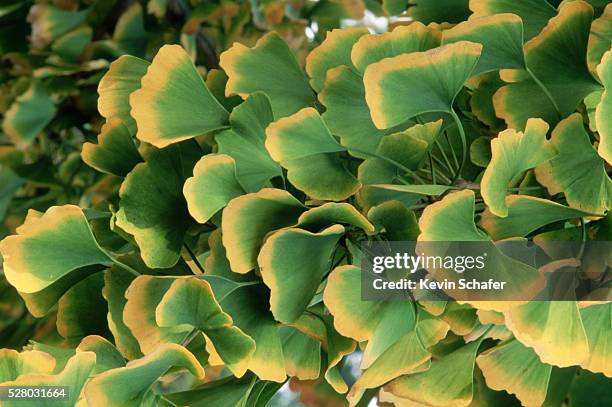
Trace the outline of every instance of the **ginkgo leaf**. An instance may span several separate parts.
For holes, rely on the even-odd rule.
[[[32,142],[54,117],[57,110],[51,97],[40,82],[36,81],[31,85],[26,92],[17,97],[15,101],[5,113],[2,123],[2,131],[18,146],[23,148],[28,146]]]
[[[115,345],[124,357],[129,360],[136,359],[143,356],[137,340],[132,333],[124,321],[123,312],[127,301],[124,295],[125,292],[133,280],[135,276],[120,268],[115,266],[105,272],[104,277],[105,284],[102,293],[108,305],[108,311],[107,318],[109,328],[113,335]]]
[[[148,38],[145,28],[145,24],[142,6],[138,3],[133,3],[122,13],[115,26],[112,38],[114,42],[118,44],[125,51],[130,54],[140,56],[144,54]]]
[[[256,259],[265,236],[272,231],[295,224],[299,216],[305,209],[301,203],[286,191],[266,188],[258,192],[244,195],[235,198],[226,206],[222,220],[223,242],[232,271],[244,274],[256,267]]]
[[[417,322],[413,330],[407,333],[391,346],[364,371],[351,388],[348,398],[353,405],[359,401],[366,389],[378,387],[400,376],[429,368],[431,355],[428,349],[446,336],[449,327],[446,323],[424,312],[419,312]]]
[[[300,228],[316,232],[335,224],[344,224],[357,227],[361,229],[368,234],[373,234],[376,228],[353,206],[347,203],[341,203],[329,202],[320,206],[312,208],[301,214],[298,219],[297,224]]]
[[[363,36],[353,45],[351,52],[351,60],[353,65],[357,68],[359,72],[363,73],[368,66],[385,58],[394,57],[402,54],[425,51],[440,46],[441,34],[440,32],[418,21],[406,26],[399,26],[388,32],[381,34],[371,34]],[[348,63],[343,65],[351,66]]]
[[[211,286],[207,281],[193,278],[175,280],[163,297],[155,311],[155,316],[158,326],[170,328],[188,325],[201,331],[209,338],[220,357],[237,378],[245,374],[249,361],[255,350],[255,342],[238,328],[232,325],[233,321],[229,315],[224,313],[214,296]]]
[[[472,18],[448,30],[444,30],[442,44],[448,44],[460,41],[468,41],[483,44],[482,52],[477,64],[472,73],[474,75],[504,68],[515,69],[524,68],[525,64],[523,52],[523,27],[521,19],[513,14],[496,14],[496,15],[478,18]]]
[[[229,201],[234,198],[241,195],[245,192],[236,178],[236,165],[234,159],[228,155],[220,154],[209,154],[201,158],[196,164],[193,170],[194,176],[186,180],[183,189],[183,193],[187,202],[190,214],[200,223],[205,223],[218,211],[226,206]]]
[[[101,292],[104,285],[104,277],[102,272],[91,275],[78,282],[67,291],[58,302],[58,308],[56,320],[56,325],[58,333],[63,337],[70,340],[76,338],[82,338],[91,334],[97,334],[108,335],[107,321],[106,316],[107,306]]]
[[[488,387],[497,390],[504,390],[511,394],[515,394],[520,401],[526,406],[540,406],[546,398],[552,367],[551,365],[543,363],[539,360],[538,355],[531,349],[522,345],[519,341],[512,339],[493,348],[487,350],[478,355],[476,361],[484,376]]]
[[[568,207],[549,200],[525,195],[510,195],[506,197],[507,217],[500,217],[492,213],[490,209],[485,210],[481,217],[480,223],[493,239],[499,240],[511,237],[523,237],[541,227],[554,222],[562,220],[566,220],[590,215],[590,213]]]
[[[612,125],[611,121],[612,113],[612,50],[605,53],[600,64],[597,68],[597,71],[605,88],[600,101],[596,109],[595,118],[600,137],[600,142],[598,148],[598,154],[606,160],[609,164],[612,163],[612,129]]]
[[[358,195],[363,206],[368,210],[372,207],[391,200],[396,200],[408,206],[412,205],[428,196],[440,196],[453,188],[446,185],[407,185],[385,184],[371,184],[365,185]]]
[[[107,253],[97,244],[83,211],[79,207],[72,205],[50,207],[43,215],[35,217],[31,216],[27,218],[25,223],[17,229],[17,234],[5,238],[0,244],[0,249],[4,261],[3,265],[5,277],[18,291],[25,293],[36,293],[52,285],[71,273],[78,274],[81,279],[92,271],[83,267],[99,264],[108,264],[111,260]],[[86,272],[79,274],[78,270]]]
[[[554,158],[536,167],[535,172],[538,182],[547,187],[550,195],[563,192],[570,206],[585,211],[595,213],[605,213],[612,205],[612,181],[606,172],[605,163],[591,144],[589,136],[585,130],[580,114],[575,113],[559,123],[552,133],[551,141],[552,146],[559,152]]]
[[[434,22],[439,23],[456,23],[464,20],[469,16],[470,12],[468,5],[470,0],[422,0],[417,3],[408,5],[407,15],[416,20],[426,24]]]
[[[84,143],[82,148],[81,157],[86,164],[102,172],[124,177],[133,169],[135,165],[142,161],[141,157],[129,131],[125,125],[117,118],[113,118],[103,125],[100,133],[98,136],[98,144],[90,143]]]
[[[534,349],[542,362],[561,367],[571,366],[582,362],[589,357],[589,345],[576,301],[533,301],[504,311],[506,325],[521,343]]]
[[[429,405],[460,406],[468,406],[472,400],[474,389],[474,370],[476,354],[483,340],[482,338],[465,345],[433,362],[430,368],[423,372],[403,376],[393,381],[384,388],[400,398],[407,398],[418,403]],[[439,385],[444,382],[444,386]]]
[[[96,364],[92,373],[96,375],[107,370],[125,366],[125,361],[122,355],[113,344],[103,337],[96,335],[90,335],[82,339],[76,349],[76,353],[87,352],[93,352],[96,356]]]
[[[519,2],[504,0],[471,0],[469,5],[470,9],[474,14],[469,18],[475,18],[483,16],[489,16],[504,13],[511,13],[520,17],[523,23],[525,34],[525,41],[529,40],[538,34],[547,24],[550,19],[555,16],[556,12],[555,8],[548,2],[544,2],[537,0],[524,0]]]
[[[367,341],[361,368],[367,368],[404,335],[414,329],[416,317],[415,311],[410,302],[406,301],[361,301],[361,270],[357,267],[348,265],[338,267],[332,271],[328,279],[323,298],[326,306],[334,317],[334,326],[337,331],[344,336],[352,338],[360,342]]]
[[[443,120],[414,125],[403,131],[387,135],[381,139],[374,156],[367,159],[361,164],[359,170],[360,180],[365,184],[393,183],[399,176],[410,178],[410,174],[405,169],[414,171],[418,169],[431,150],[442,129]]]
[[[582,367],[591,371],[601,373],[609,378],[612,377],[612,356],[609,350],[612,345],[612,303],[606,303],[602,304],[591,304],[580,310],[580,315],[585,331],[589,347],[589,357],[581,363]]]
[[[43,48],[50,44],[53,40],[76,27],[85,21],[89,12],[89,8],[78,11],[67,10],[48,4],[37,4],[32,6],[29,13],[28,20],[32,25],[31,41],[35,48]]]
[[[586,61],[586,55],[589,30],[593,15],[592,6],[582,1],[562,3],[557,15],[551,19],[542,32],[525,44],[525,53],[526,65],[529,71],[515,71],[501,77],[507,82],[512,82],[500,89],[495,95],[493,101],[497,115],[505,120],[509,127],[522,131],[529,118],[538,117],[552,124],[574,112],[579,103],[592,92],[601,89],[601,85],[591,76]]]
[[[508,209],[505,202],[508,185],[524,172],[556,156],[556,150],[546,138],[548,126],[545,122],[539,119],[529,119],[524,133],[509,129],[502,132],[496,138],[491,141],[491,148],[492,158],[484,173],[481,183],[481,194],[490,211],[498,216],[503,217],[508,216]]]
[[[129,103],[131,107],[131,114],[134,118],[138,127],[137,137],[160,148],[225,127],[228,119],[228,114],[224,107],[212,96],[199,72],[183,48],[177,45],[165,45],[158,52],[141,81],[141,87],[129,95]]]
[[[281,322],[290,323],[297,319],[305,310],[315,293],[323,277],[331,268],[332,257],[339,239],[345,233],[345,228],[340,225],[333,225],[317,233],[310,232],[299,228],[291,228],[278,231],[268,237],[262,247],[257,259],[264,282],[271,290],[270,301],[271,310],[276,320]],[[296,259],[304,259],[299,264]]]
[[[129,102],[129,97],[131,93],[140,88],[141,84],[141,79],[145,75],[150,64],[146,61],[129,55],[123,55],[111,63],[108,70],[98,84],[98,109],[101,115],[109,121],[117,117],[129,129],[131,134],[136,134],[136,123],[130,112],[131,108]]]
[[[220,65],[225,71],[229,78],[226,89],[226,95],[230,96],[236,94],[245,99],[249,94],[259,91],[266,93],[270,99],[275,119],[295,113],[303,107],[312,105],[314,101],[314,94],[310,88],[307,77],[298,64],[297,60],[285,41],[276,32],[271,32],[257,41],[253,48],[249,48],[242,44],[236,43],[228,50],[221,54]],[[292,84],[288,88],[287,84]]]
[[[0,349],[0,383],[16,380],[20,375],[33,373],[44,374],[51,374],[55,367],[56,361],[50,354],[36,350],[28,350],[21,352],[11,349]]]
[[[88,404],[93,407],[114,405],[131,406],[139,406],[143,400],[155,403],[149,397],[150,387],[168,370],[173,367],[184,368],[197,378],[202,379],[204,375],[204,370],[194,356],[184,347],[174,344],[165,344],[150,354],[126,366],[109,370],[95,377],[88,382],[85,389],[85,396]],[[126,383],[131,384],[126,387]]]
[[[70,358],[62,371],[56,374],[33,373],[23,374],[13,381],[9,381],[2,383],[3,386],[22,387],[28,386],[53,387],[66,387],[70,389],[67,393],[65,399],[60,401],[60,403],[71,405],[75,405],[79,399],[84,386],[94,368],[96,361],[96,355],[92,352],[80,352]],[[23,405],[23,400],[18,399],[3,401],[3,405],[10,406],[18,406]]]
[[[601,63],[603,55],[610,49],[610,42],[608,39],[612,34],[612,4],[607,4],[602,14],[591,23],[591,31],[588,44],[587,55],[587,63],[591,72],[594,76],[598,77],[597,66]]]
[[[281,119],[269,125],[266,131],[267,138],[265,144],[272,158],[277,161],[288,170],[287,177],[291,183],[315,199],[330,200],[342,200],[355,193],[360,185],[356,179],[344,166],[340,157],[335,154],[346,150],[333,137],[323,120],[316,110],[312,108],[305,108],[290,116]]]
[[[391,200],[375,206],[370,209],[367,214],[368,218],[376,225],[381,225],[384,231],[388,241],[415,241],[420,232],[417,219],[415,213],[399,201],[395,200]]]
[[[173,267],[178,261],[186,229],[192,221],[188,214],[187,207],[182,191],[182,186],[200,155],[198,145],[192,141],[175,144],[165,149],[152,151],[148,156],[146,162],[138,164],[126,177],[119,192],[119,210],[116,214],[116,224],[125,231],[134,236],[146,266],[153,268]]]
[[[424,52],[417,52],[384,59],[367,67],[364,73],[364,81],[366,92],[366,100],[371,112],[372,119],[377,128],[384,129],[395,126],[417,115],[428,112],[450,112],[453,101],[471,74],[478,61],[482,48],[481,44],[461,41]],[[427,98],[411,98],[406,95],[425,95],[433,95]]]
[[[272,178],[282,176],[282,169],[270,156],[265,147],[265,129],[274,120],[269,98],[263,93],[257,92],[252,94],[241,104],[233,109],[229,119],[232,129],[223,131],[215,136],[219,148],[217,152],[231,156],[236,161],[236,177],[246,192],[255,192],[259,190]]]
[[[361,76],[348,66],[339,66],[328,71],[324,87],[317,97],[326,108],[322,115],[326,124],[332,133],[338,136],[342,145],[348,149],[355,148],[359,150],[374,153],[384,132],[375,127],[370,115],[370,111],[365,100],[365,91]],[[351,152],[354,156],[361,157],[364,155],[357,152]]]
[[[93,31],[91,27],[87,26],[82,26],[67,33],[56,40],[52,45],[51,49],[64,60],[71,63],[78,63],[82,53],[87,45],[92,41]]]
[[[323,89],[327,72],[331,69],[340,66],[351,66],[351,50],[358,39],[369,32],[366,28],[359,27],[355,28],[345,28],[328,31],[325,40],[316,48],[309,53],[307,58],[305,67],[306,71],[310,77],[310,83],[314,90],[319,92]]]

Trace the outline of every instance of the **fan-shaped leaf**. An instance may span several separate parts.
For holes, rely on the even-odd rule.
[[[612,163],[612,75],[612,50],[605,53],[600,64],[597,68],[598,73],[605,88],[605,90],[597,107],[595,115],[597,127],[600,135],[600,142],[598,148],[599,155],[605,159],[609,164]]]
[[[509,129],[502,132],[491,143],[492,158],[484,173],[481,183],[482,195],[491,212],[501,217],[508,216],[508,209],[505,202],[508,185],[525,171],[534,167],[556,156],[556,151],[546,137],[548,126],[545,122],[539,119],[529,119],[524,133],[519,132]]]
[[[98,89],[98,109],[101,115],[109,121],[117,117],[130,130],[131,134],[136,134],[136,122],[130,113],[129,95],[141,87],[141,79],[145,75],[150,64],[146,61],[129,55],[123,55],[110,64],[109,69],[99,82]]]
[[[234,198],[241,195],[245,192],[236,179],[236,167],[234,159],[228,155],[220,154],[210,154],[203,157],[197,162],[194,168],[194,176],[186,180],[183,189],[183,193],[187,202],[190,214],[200,223],[205,223],[218,211],[226,206],[229,201]]]
[[[265,145],[272,157],[288,170],[288,179],[297,187],[315,199],[332,200],[342,200],[355,193],[360,185],[353,175],[345,168],[340,158],[332,153],[346,151],[333,137],[318,112],[312,108],[305,108],[289,117],[283,118],[271,124],[266,130],[267,137]]]
[[[416,52],[385,59],[368,66],[364,73],[364,81],[366,92],[366,100],[370,109],[373,121],[377,128],[384,129],[395,126],[417,115],[428,112],[449,112],[456,96],[472,72],[479,58],[482,48],[481,44],[462,41],[423,52]],[[432,95],[426,98],[416,98],[409,95]]]
[[[226,90],[226,95],[240,95],[244,100],[249,94],[259,91],[266,93],[270,98],[275,119],[292,114],[304,107],[314,104],[314,95],[302,70],[288,45],[278,34],[271,32],[260,39],[252,49],[238,43],[221,55],[220,64],[229,77]],[[286,84],[291,84],[290,88]]]
[[[222,222],[223,242],[232,271],[244,274],[256,267],[256,259],[265,236],[272,231],[295,224],[299,216],[304,210],[304,206],[288,192],[275,189],[263,189],[259,192],[243,195],[233,199],[225,208]]]
[[[158,52],[141,81],[141,87],[130,95],[129,102],[132,109],[131,113],[138,125],[137,137],[142,140],[161,148],[177,142],[223,128],[227,124],[228,113],[218,101],[212,96],[199,72],[183,48],[177,45],[165,45]]]
[[[305,310],[315,293],[323,277],[331,268],[332,257],[339,239],[344,234],[345,230],[341,225],[333,225],[317,233],[296,228],[292,228],[276,232],[267,239],[262,247],[257,260],[264,281],[271,291],[270,304],[273,315],[279,322],[290,323],[296,320]]]
[[[127,175],[142,159],[138,151],[130,133],[126,126],[117,117],[109,120],[106,124],[102,126],[101,132],[98,137],[98,144],[84,142],[81,155],[84,162],[99,171],[123,177]]]

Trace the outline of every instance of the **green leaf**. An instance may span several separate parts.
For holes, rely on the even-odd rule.
[[[387,387],[388,391],[399,397],[408,398],[418,403],[430,405],[461,406],[469,405],[472,400],[474,392],[474,368],[476,355],[483,339],[471,342],[444,356],[432,363],[430,368],[423,372],[403,376],[391,382]],[[439,383],[444,383],[443,387]]]
[[[390,200],[371,208],[367,214],[369,219],[376,225],[380,225],[385,233],[387,240],[392,241],[412,241],[416,240],[420,232],[417,220],[415,213],[402,203],[396,200]]]
[[[605,88],[605,90],[596,109],[595,117],[600,136],[600,143],[598,147],[598,154],[602,157],[610,164],[612,163],[612,129],[612,125],[611,121],[612,113],[612,51],[608,51],[603,55],[601,64],[597,68],[598,73]]]
[[[333,225],[317,233],[310,232],[299,228],[290,228],[276,232],[266,239],[257,259],[264,282],[271,290],[270,302],[271,310],[276,320],[286,323],[294,322],[304,312],[315,293],[323,277],[331,268],[332,257],[340,238],[346,230],[340,225]]]
[[[239,273],[246,274],[256,266],[256,259],[265,237],[269,232],[295,224],[299,216],[304,210],[304,206],[288,192],[282,190],[265,188],[258,192],[248,194],[235,198],[226,206],[222,220],[223,242],[232,271]]]
[[[194,356],[182,346],[171,344],[161,345],[157,350],[125,367],[115,368],[100,374],[89,381],[85,390],[85,396],[88,403],[92,407],[116,405],[127,406],[139,406],[146,400],[151,403],[150,387],[169,369],[173,367],[180,367],[186,369],[194,376],[200,379],[204,378],[204,370]]]
[[[199,147],[193,141],[177,144],[162,150],[155,150],[150,153],[146,162],[138,164],[126,177],[119,192],[119,210],[116,214],[116,224],[128,233],[134,236],[146,266],[153,268],[162,268],[174,266],[180,258],[180,252],[187,227],[192,223],[182,191],[183,184],[200,155]]]
[[[238,95],[245,99],[249,94],[259,91],[265,92],[270,99],[275,118],[291,115],[302,108],[313,104],[315,99],[306,77],[287,43],[276,32],[272,32],[259,39],[253,49],[237,42],[220,56],[220,65],[225,71],[229,78],[226,90],[226,95]],[[292,84],[288,88],[287,84]]]
[[[586,61],[587,44],[593,13],[591,6],[582,1],[562,3],[558,15],[552,18],[540,34],[525,44],[525,55],[528,71],[512,71],[502,75],[502,79],[510,83],[499,90],[495,95],[493,100],[497,116],[503,118],[510,128],[522,130],[529,118],[540,117],[552,125],[573,112],[581,101],[592,92],[601,89],[601,85],[594,79],[589,71]],[[534,77],[541,83],[539,85]]]
[[[104,285],[104,276],[102,272],[91,275],[78,282],[67,291],[59,301],[57,315],[56,324],[58,333],[64,338],[68,339],[77,338],[82,338],[90,334],[95,334],[108,335],[107,321],[106,318],[107,305],[101,293]]]
[[[421,0],[417,3],[409,5],[407,13],[409,17],[426,24],[433,23],[457,23],[466,19],[470,13],[468,6],[470,0]]]
[[[587,63],[592,74],[596,77],[598,76],[597,67],[602,60],[603,56],[610,48],[610,38],[612,38],[612,4],[607,4],[605,9],[601,16],[593,21],[591,25],[591,32],[589,38],[587,53]]]
[[[352,69],[346,66],[339,66],[328,71],[324,88],[317,96],[326,109],[322,116],[326,124],[332,133],[340,138],[340,143],[348,149],[354,148],[371,153],[375,152],[377,146],[381,138],[385,133],[375,127],[370,116],[370,112],[365,100],[365,90],[361,76]],[[364,155],[351,151],[352,155],[359,157]]]
[[[95,335],[91,335],[84,338],[78,345],[76,349],[76,353],[87,352],[92,352],[96,354],[96,364],[92,373],[96,375],[100,373],[111,369],[125,366],[125,360],[114,345],[106,339],[100,336]]]
[[[316,110],[312,108],[305,108],[290,116],[279,120],[271,124],[266,130],[266,147],[273,159],[281,163],[288,171],[287,177],[292,184],[314,199],[329,200],[343,200],[357,192],[360,185],[354,176],[346,169],[337,153],[345,150],[333,137],[323,120]]]
[[[367,29],[362,27],[337,29],[327,32],[325,39],[321,44],[309,53],[306,59],[306,71],[310,77],[310,84],[315,91],[319,92],[323,89],[326,78],[326,74],[333,68],[340,66],[351,66],[351,50],[358,39],[368,33]]]
[[[496,14],[496,15],[478,18],[473,18],[443,32],[442,44],[448,44],[460,41],[468,41],[483,44],[482,53],[472,74],[474,75],[504,68],[515,69],[524,68],[525,64],[523,52],[523,27],[521,19],[513,14]]]
[[[585,130],[581,115],[576,112],[559,123],[552,133],[551,141],[552,146],[559,152],[554,158],[538,166],[535,171],[538,182],[547,187],[549,194],[553,195],[563,192],[570,206],[590,213],[605,213],[612,205],[612,181],[606,172],[605,163],[591,144],[588,134]]]
[[[270,156],[265,147],[265,128],[274,121],[269,98],[263,93],[257,92],[252,94],[240,105],[234,108],[230,115],[231,129],[223,131],[215,136],[218,146],[218,152],[232,157],[236,162],[236,176],[239,182],[247,192],[255,192],[259,190],[272,178],[282,176],[282,169]]]
[[[482,48],[481,44],[462,41],[423,52],[417,52],[384,59],[367,67],[364,73],[364,81],[366,92],[366,100],[371,112],[373,121],[377,128],[382,129],[393,127],[419,114],[430,112],[450,112],[453,101],[471,74],[478,61]],[[432,95],[426,98],[412,98],[407,95]]]
[[[98,136],[98,144],[90,143],[84,143],[82,148],[81,157],[85,163],[98,171],[123,177],[125,177],[142,159],[133,140],[128,128],[117,118],[113,118],[103,125],[100,133]]]
[[[348,265],[338,267],[333,270],[328,278],[323,298],[326,306],[334,317],[334,328],[342,335],[354,339],[359,342],[367,341],[361,366],[367,368],[404,335],[414,329],[416,317],[414,308],[409,301],[361,301],[361,270],[355,266]]]
[[[21,352],[11,349],[0,349],[0,383],[16,380],[20,376],[24,374],[50,374],[53,372],[56,362],[54,358],[49,354],[38,350],[26,350]]]
[[[129,102],[132,109],[131,113],[138,126],[137,138],[160,148],[226,127],[228,113],[209,91],[202,77],[184,49],[177,45],[165,45],[158,52],[141,81],[141,87],[130,95]]]
[[[83,212],[79,207],[72,205],[50,207],[43,215],[28,217],[23,225],[18,228],[16,235],[9,236],[0,242],[0,251],[4,260],[4,273],[8,281],[19,291],[25,293],[37,293],[49,287],[71,273],[77,273],[86,266],[109,263],[110,259],[96,242]]]
[[[138,3],[132,3],[121,15],[117,21],[112,37],[113,41],[119,45],[127,53],[140,56],[144,54],[145,48],[148,40],[144,25],[144,18],[142,6]]]
[[[548,1],[532,0],[523,0],[519,2],[508,0],[472,0],[470,3],[470,10],[474,13],[470,18],[476,18],[482,16],[489,16],[504,13],[511,13],[519,16],[523,22],[526,41],[536,36],[547,24],[550,19],[555,16],[556,12],[555,8]]]
[[[129,55],[123,55],[111,63],[109,69],[99,82],[98,87],[98,109],[101,115],[109,121],[117,117],[130,131],[132,135],[136,133],[136,122],[130,113],[131,108],[129,102],[129,95],[141,87],[141,79],[145,75],[150,64],[146,61]]]
[[[69,32],[56,40],[52,46],[52,50],[68,63],[78,63],[81,56],[87,45],[92,41],[93,31],[91,27],[87,26],[83,26],[81,27]]]
[[[31,7],[28,18],[32,28],[31,37],[31,41],[34,48],[44,48],[48,45],[55,39],[84,22],[89,12],[89,9],[84,9],[80,11],[72,11],[66,10],[46,4],[36,4]]]
[[[523,237],[543,226],[558,221],[584,217],[590,215],[590,213],[568,207],[545,199],[523,195],[508,195],[506,199],[507,214],[506,217],[499,217],[492,213],[490,209],[485,210],[481,218],[480,224],[490,235],[494,240],[500,240],[511,237]]]
[[[196,164],[193,170],[194,176],[186,180],[183,187],[183,191],[191,216],[200,223],[205,223],[213,217],[213,215],[226,206],[229,201],[234,198],[241,195],[245,192],[240,185],[236,177],[236,165],[234,159],[228,155],[220,154],[209,154],[201,158]]]
[[[582,367],[593,372],[602,373],[608,377],[612,377],[612,356],[609,350],[612,345],[612,303],[605,303],[601,304],[595,303],[588,303],[580,310],[580,314],[587,338],[589,349],[589,357],[581,363]]]
[[[551,365],[543,363],[539,360],[538,355],[531,349],[522,345],[518,340],[511,339],[483,352],[477,357],[476,361],[484,376],[487,386],[498,391],[503,390],[514,395],[525,405],[541,405],[545,401],[552,369]]]
[[[16,145],[22,147],[26,147],[31,144],[53,118],[57,110],[52,99],[40,82],[36,81],[30,86],[26,92],[17,97],[15,101],[5,113],[4,119],[2,122],[2,130],[11,140]]]
[[[212,343],[216,352],[236,377],[242,377],[246,371],[249,362],[255,350],[255,342],[237,327],[233,326],[232,318],[228,314],[224,313],[214,296],[210,283],[194,278],[176,279],[163,296],[156,308],[155,315],[157,325],[162,328],[177,328],[186,326],[200,330]]]
[[[396,200],[409,207],[428,196],[438,196],[443,194],[452,189],[452,187],[444,185],[406,185],[384,184],[373,184],[369,185],[365,185],[360,193],[359,198],[362,203],[368,210],[373,206],[392,200]]]
[[[503,217],[508,216],[508,209],[505,202],[508,185],[527,170],[533,168],[554,157],[556,152],[550,141],[545,138],[548,130],[548,125],[540,119],[529,119],[524,133],[509,129],[502,132],[491,143],[492,158],[485,171],[481,183],[481,194],[490,211],[498,216]]]
[[[526,304],[518,306],[504,312],[506,325],[523,345],[533,348],[542,362],[561,367],[576,365],[589,357],[589,345],[576,301],[532,301]]]
[[[407,26],[398,26],[389,32],[381,34],[371,34],[363,36],[358,40],[352,48],[351,55],[352,62],[359,72],[363,73],[369,65],[380,61],[384,59],[409,53],[426,51],[439,46],[442,37],[440,32],[417,21]]]
[[[107,318],[109,328],[113,335],[115,344],[117,348],[126,359],[130,360],[140,358],[142,354],[137,340],[125,323],[123,314],[127,301],[124,295],[134,278],[132,274],[114,265],[112,268],[105,272],[104,278],[105,284],[102,293],[108,304],[108,311]]]
[[[2,383],[3,386],[17,387],[34,386],[60,386],[68,388],[66,400],[61,400],[49,405],[59,406],[66,405],[75,405],[79,399],[84,386],[94,368],[96,361],[95,353],[91,352],[80,352],[69,359],[64,369],[59,373],[55,375],[49,374],[34,373],[22,374],[15,380]],[[23,406],[23,400],[17,399],[2,402],[4,406]]]

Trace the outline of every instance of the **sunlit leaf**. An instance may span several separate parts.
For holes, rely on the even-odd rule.
[[[228,117],[228,113],[218,101],[213,97],[195,66],[181,46],[175,45],[166,45],[159,50],[141,81],[141,87],[130,95],[129,102],[132,109],[131,114],[134,118],[138,126],[137,137],[158,147],[162,147],[225,127]]]

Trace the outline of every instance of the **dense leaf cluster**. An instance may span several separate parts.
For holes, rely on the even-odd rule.
[[[9,102],[2,129],[13,143],[35,157],[52,158],[42,149],[65,101],[88,93],[82,86],[97,86],[97,109],[104,122],[97,133],[90,120],[66,126],[56,146],[81,148],[69,154],[86,168],[58,167],[67,177],[59,189],[43,183],[51,195],[46,202],[35,179],[20,172],[29,160],[10,145],[2,158],[10,189],[4,206],[11,209],[28,188],[25,221],[0,243],[5,276],[31,314],[48,325],[23,351],[0,350],[0,382],[4,385],[71,385],[71,404],[96,406],[180,405],[265,406],[286,380],[311,405],[365,405],[372,398],[398,406],[586,406],[593,402],[612,403],[612,305],[609,255],[580,252],[579,294],[574,301],[361,301],[361,243],[372,241],[499,241],[505,239],[594,241],[611,239],[612,181],[609,174],[612,157],[612,6],[604,1],[485,0],[423,1],[414,6],[388,0],[381,3],[353,1],[289,2],[162,2],[134,3],[120,16],[111,39],[99,37],[89,20],[100,4],[68,10],[37,4],[30,11],[33,47],[41,45],[52,52],[24,83],[20,74],[6,86],[25,90]],[[360,26],[329,30],[320,44],[295,45],[286,25],[303,35],[304,21],[330,29],[343,17],[360,17],[367,7],[377,14],[404,14],[412,19],[392,24],[388,32],[375,34]],[[169,15],[184,19],[179,40],[154,41],[145,22],[151,17],[167,36]],[[63,97],[51,90],[58,76],[77,88]],[[215,42],[209,54],[199,47],[201,35]],[[51,160],[40,175],[53,178],[57,163]],[[357,378],[348,372],[355,355],[361,359]],[[90,56],[103,49],[109,67]]]

